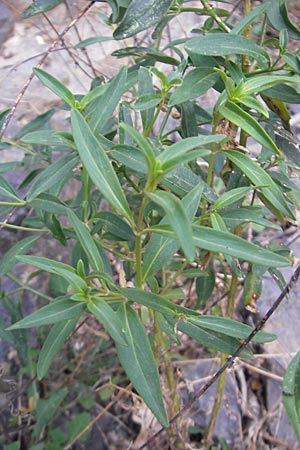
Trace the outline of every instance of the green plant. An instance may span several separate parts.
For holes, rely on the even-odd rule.
[[[156,25],[150,45],[125,46],[113,53],[117,58],[130,57],[129,61],[110,81],[93,83],[89,92],[77,97],[60,81],[40,68],[35,68],[34,73],[41,83],[55,93],[70,112],[70,130],[44,129],[54,111],[39,116],[17,133],[12,142],[3,138],[1,146],[17,145],[33,161],[21,187],[28,190],[23,198],[3,176],[0,180],[2,217],[12,214],[16,208],[27,206],[31,210],[19,228],[33,234],[14,245],[0,263],[0,275],[8,277],[17,261],[37,268],[30,278],[45,270],[58,283],[55,295],[50,295],[48,303],[9,327],[12,332],[38,326],[53,325],[38,355],[36,370],[39,381],[44,378],[55,356],[82,316],[94,315],[114,341],[119,359],[132,384],[164,428],[169,426],[169,419],[178,413],[180,405],[171,359],[170,344],[180,342],[179,330],[214,351],[221,352],[223,362],[239,348],[252,330],[249,326],[233,319],[238,294],[242,293],[245,306],[253,310],[261,291],[263,274],[267,271],[278,276],[278,268],[291,264],[290,249],[248,241],[252,229],[280,230],[288,222],[296,221],[295,209],[299,207],[299,189],[290,178],[290,174],[299,175],[299,150],[293,143],[286,103],[299,103],[300,64],[298,52],[289,52],[289,40],[300,39],[300,31],[289,19],[285,0],[264,2],[254,9],[245,1],[245,16],[235,24],[226,9],[214,9],[204,0],[197,7],[183,1],[134,0],[130,1],[107,1],[113,11],[106,21],[117,26],[113,34],[114,39],[121,40]],[[192,37],[163,43],[163,31],[175,17],[188,11],[208,18]],[[54,239],[69,249],[71,264],[44,257],[25,254],[40,240]],[[218,272],[224,273],[223,290],[227,296],[226,318],[218,307],[211,316],[198,312],[218,290],[215,279]],[[206,437],[211,442],[225,378],[224,371],[219,380],[218,396]],[[23,18],[51,9],[61,2],[37,1],[24,12]],[[219,95],[215,104],[208,110],[201,106],[201,101],[212,89]],[[166,411],[159,372],[160,366],[165,375],[170,403]],[[275,339],[274,335],[259,331],[252,342],[264,343]],[[64,188],[72,180],[76,180],[76,194],[64,199]],[[251,155],[246,148],[249,136],[256,142],[256,155]],[[79,43],[77,47],[84,47],[104,39],[97,36]],[[179,449],[182,444],[169,427],[169,437]],[[253,358],[251,348],[243,347],[240,357]],[[267,27],[280,32],[271,39],[266,38]],[[1,118],[5,128],[8,111],[3,111]],[[195,285],[196,297],[187,295]],[[22,290],[30,289],[29,284],[21,282]],[[41,155],[46,164],[42,169],[39,165]],[[177,117],[175,127],[171,116]]]

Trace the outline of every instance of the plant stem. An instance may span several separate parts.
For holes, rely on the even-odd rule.
[[[17,277],[11,274],[7,274],[8,278],[9,278],[13,281],[18,285],[20,286],[19,288],[12,290],[6,293],[7,295],[9,294],[11,295],[18,292],[22,290],[25,290],[34,294],[49,301],[51,301],[54,299],[53,298],[34,289],[30,287],[25,284]]]
[[[136,283],[138,288],[142,288],[143,284],[142,269],[142,240],[143,224],[144,214],[145,208],[148,202],[148,200],[144,195],[141,206],[137,223],[137,232],[135,244],[136,267]]]
[[[209,446],[211,443],[218,416],[221,406],[223,398],[223,394],[225,386],[226,376],[226,371],[225,371],[220,374],[218,382],[217,391],[217,395],[213,408],[211,415],[209,424],[206,432],[205,441]],[[226,355],[222,353],[221,355],[220,366],[221,367],[225,364],[226,360]]]
[[[223,21],[217,14],[213,8],[207,1],[208,0],[200,0],[207,14],[214,19],[217,24],[219,25],[222,30],[228,33],[232,30],[223,22]]]
[[[243,54],[245,55],[242,55],[242,68],[244,73],[250,72],[249,71],[251,64],[249,57],[247,54]],[[245,16],[251,12],[251,0],[244,0],[244,12]],[[244,30],[243,35],[249,40],[250,40],[251,34],[251,25],[247,25]]]
[[[88,209],[89,201],[89,177],[85,167],[84,166],[82,172],[83,184],[83,188],[84,198],[82,206],[83,206],[83,221],[86,222],[87,222],[89,213]]]

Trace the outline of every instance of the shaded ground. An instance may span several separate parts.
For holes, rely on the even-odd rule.
[[[280,388],[283,374],[289,360],[300,347],[299,335],[297,327],[300,320],[300,310],[297,301],[300,293],[298,286],[268,324],[268,330],[278,334],[278,342],[256,350],[263,354],[249,365],[241,361],[231,370],[227,380],[225,399],[216,429],[216,435],[225,438],[231,449],[297,449],[298,445],[283,410]],[[70,400],[64,416],[59,419],[66,427],[72,417],[86,410],[93,417],[100,416],[85,444],[74,444],[72,448],[122,449],[129,448],[131,441],[136,441],[135,449],[144,442],[148,435],[158,429],[157,424],[150,426],[152,418],[148,418],[142,406],[126,393],[118,398],[118,391],[112,387],[111,376],[126,389],[126,380],[116,361],[115,351],[104,340],[97,341],[98,334],[103,330],[95,330],[93,322],[87,322],[71,341],[64,356],[57,360],[51,373],[51,382],[57,389],[62,388],[60,371],[64,371],[64,380],[70,394]],[[7,14],[6,31],[1,25],[0,69],[1,109],[10,107],[36,63],[55,37],[55,33],[45,18],[38,17],[25,21],[18,20],[17,16],[29,3],[18,0],[9,2],[3,0],[0,4],[0,13]],[[121,62],[109,56],[118,45],[110,41],[88,48],[88,55],[81,51],[74,53],[73,47],[79,40],[99,33],[100,20],[91,10],[85,19],[65,39],[65,45],[72,47],[72,53],[79,65],[75,64],[73,58],[64,50],[59,49],[48,58],[44,68],[65,83],[72,91],[80,93],[88,90],[95,71],[108,78],[116,72]],[[2,432],[7,434],[7,443],[19,428],[30,430],[30,413],[12,421],[14,410],[18,405],[15,400],[15,393],[23,389],[24,385],[19,386],[18,357],[10,345],[0,341],[0,363],[5,373],[2,378],[0,404],[5,406],[6,412],[2,417]],[[175,364],[180,374],[180,386],[183,401],[187,401],[217,368],[216,361],[194,344],[184,341],[179,351],[191,360]],[[38,80],[34,80],[26,93],[8,130],[8,135],[12,135],[33,117],[58,104],[55,96],[41,86]],[[188,425],[195,426],[194,441],[189,448],[199,449],[197,442],[202,429],[207,426],[215,392],[215,386],[196,404],[192,412],[185,419]],[[263,295],[258,304],[259,314],[263,315],[279,294],[274,282],[266,277]],[[69,11],[62,5],[48,15],[53,25],[61,30],[71,19]],[[0,240],[2,252],[18,239],[19,235],[1,230]],[[23,155],[17,150],[1,151],[0,162],[18,160]],[[52,126],[63,128],[66,115],[63,111],[54,117]],[[86,2],[80,1],[72,3],[71,16],[84,6]],[[30,296],[24,299],[30,311],[36,300]],[[186,22],[179,25],[179,33],[192,27]],[[277,240],[284,243],[291,238],[284,233]],[[293,249],[299,259],[299,246],[296,240]],[[103,35],[110,34],[110,30],[101,24]],[[112,389],[115,399],[106,413],[105,407],[110,406]],[[164,449],[166,445],[163,440],[156,448]],[[19,276],[24,276],[23,267],[19,265]],[[7,314],[1,309],[2,319],[7,320]],[[19,183],[18,175],[14,174],[14,184]],[[89,380],[90,389],[86,390],[85,380]],[[293,270],[289,270],[286,274],[287,281]],[[55,247],[46,255],[55,254]],[[89,64],[89,57],[93,62],[93,69]],[[23,444],[26,449],[26,431]],[[90,398],[92,406],[86,407]],[[107,399],[103,393],[107,387]],[[249,319],[254,321],[258,318],[253,316]],[[11,435],[5,427],[13,430]],[[95,364],[94,356],[100,362]],[[6,404],[10,398],[13,404]],[[38,387],[43,390],[43,383]],[[89,354],[93,347],[93,355]]]

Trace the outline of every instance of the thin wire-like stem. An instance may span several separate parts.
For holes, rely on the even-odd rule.
[[[294,273],[287,284],[273,304],[245,340],[244,340],[231,357],[227,358],[225,363],[218,369],[208,382],[203,385],[189,402],[176,414],[170,419],[170,424],[174,423],[186,412],[191,409],[197,400],[217,381],[221,374],[231,367],[236,359],[247,345],[251,342],[258,332],[259,332],[275,311],[297,283],[300,277],[300,263],[296,268]],[[165,430],[165,428],[161,428],[145,442],[140,446],[138,450],[142,450],[155,441],[157,437],[161,435]]]

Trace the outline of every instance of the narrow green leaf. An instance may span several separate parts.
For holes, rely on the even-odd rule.
[[[22,142],[29,144],[33,144],[51,146],[62,146],[70,148],[75,149],[76,147],[74,143],[72,135],[70,133],[63,131],[45,130],[36,131],[27,133],[21,138]]]
[[[25,9],[22,13],[20,17],[24,19],[30,18],[31,17],[37,14],[44,13],[54,8],[58,5],[64,1],[62,0],[36,0],[36,1]]]
[[[162,268],[164,264],[166,264],[178,249],[180,245],[178,241],[154,234],[147,245],[144,256],[143,267],[143,280],[145,280],[151,275]],[[182,200],[183,205],[189,219],[191,222],[198,208],[203,191],[203,184],[196,184]],[[167,217],[161,221],[162,224],[167,223]]]
[[[252,9],[250,13],[249,13],[244,17],[240,20],[238,22],[231,30],[231,34],[241,34],[246,27],[250,24],[258,17],[263,13],[264,13],[269,3],[268,1],[260,5],[255,8]]]
[[[118,161],[126,166],[126,168],[130,169],[136,172],[140,175],[143,174],[147,174],[148,171],[146,158],[143,153],[135,147],[127,145],[116,145],[110,153],[111,157]]]
[[[29,133],[35,132],[37,131],[38,132],[42,130],[49,125],[50,120],[54,113],[55,113],[55,109],[51,107],[51,109],[40,115],[39,115],[32,120],[21,128],[14,136],[14,140],[20,139],[24,136]]]
[[[143,112],[153,108],[154,107],[158,105],[161,101],[161,97],[157,94],[153,93],[155,94],[148,94],[140,95],[134,103],[130,104],[130,107],[135,110]]]
[[[124,304],[119,307],[117,313],[118,317],[122,324],[122,330],[125,335],[128,345],[126,346],[116,343],[117,351],[120,361],[134,387],[159,421],[164,427],[168,427],[168,420],[165,409],[162,394],[159,375],[152,350],[144,326],[140,320],[138,315],[128,304]]]
[[[283,402],[285,407],[285,409],[293,428],[299,442],[300,440],[300,352],[298,352],[289,364],[284,376],[284,379],[282,385]]]
[[[14,201],[23,202],[23,201],[18,195],[15,191],[13,187],[11,185],[4,177],[0,176],[0,196],[13,199]]]
[[[110,36],[95,36],[83,40],[79,42],[79,43],[75,45],[75,48],[84,48],[88,46],[92,45],[96,43],[108,41],[110,41],[114,39]]]
[[[81,222],[74,212],[69,209],[67,212],[68,217],[79,241],[88,258],[89,263],[94,270],[99,272],[104,271],[104,267],[103,262],[101,256],[88,228],[83,222]]]
[[[282,155],[280,151],[274,142],[268,134],[264,129],[252,116],[237,105],[231,101],[227,101],[225,105],[220,105],[219,112],[227,119],[242,129],[259,143],[271,151],[278,155]]]
[[[21,329],[25,328],[29,328],[52,324],[58,322],[72,319],[83,313],[85,309],[86,305],[84,302],[76,302],[67,297],[63,297],[52,301],[51,303],[41,308],[28,316],[24,318],[7,328],[8,331]]]
[[[243,36],[225,33],[212,33],[204,36],[192,38],[186,41],[185,48],[188,54],[192,53],[197,55],[214,56],[242,55],[246,54],[263,64],[268,63],[269,57],[266,51],[261,47]]]
[[[108,211],[102,211],[93,216],[93,218],[96,223],[96,228],[99,223],[103,225],[109,234],[112,235],[114,240],[129,241],[135,239],[135,236],[130,226],[123,220],[115,214]],[[108,236],[103,236],[106,238]],[[99,219],[99,222],[96,220]]]
[[[132,216],[127,202],[115,172],[104,150],[99,143],[81,114],[76,110],[72,110],[71,115],[71,121],[74,137],[81,160],[93,182],[110,204],[118,211],[126,217],[132,223]]]
[[[96,135],[104,131],[106,125],[118,104],[122,95],[126,89],[127,69],[125,65],[120,71],[108,84],[100,98],[97,97],[90,101],[83,111],[84,116],[91,129]],[[95,93],[96,89],[91,91],[91,98]],[[103,86],[98,86],[101,91]]]
[[[167,12],[172,3],[172,0],[132,0],[127,9],[124,17],[120,24],[114,32],[114,39],[125,39],[134,35],[158,23]]]
[[[194,259],[195,254],[195,250],[192,237],[192,232],[191,221],[190,221],[183,205],[178,198],[171,193],[166,191],[156,191],[153,193],[148,193],[147,196],[153,201],[163,208],[166,213],[168,222],[174,230],[182,248],[187,258],[191,261]]]
[[[34,266],[51,273],[56,274],[66,279],[75,290],[80,290],[85,292],[87,289],[87,285],[83,279],[78,275],[73,267],[63,263],[57,261],[42,257],[36,256],[18,256],[17,258],[18,260]]]
[[[67,320],[63,323],[58,323],[53,326],[48,335],[39,354],[37,366],[37,375],[39,380],[45,377],[46,374],[55,356],[62,346],[65,341],[76,325],[82,313],[81,310],[76,316],[71,319]]]
[[[268,2],[267,11],[267,16],[269,21],[273,28],[279,31],[286,28],[291,39],[300,39],[300,30],[293,24],[291,22],[289,18],[286,4],[286,0],[272,0]]]
[[[113,310],[106,301],[100,298],[93,297],[93,298],[89,300],[87,304],[87,308],[96,318],[99,322],[103,324],[106,330],[114,340],[116,342],[121,345],[127,345],[125,334],[123,332],[123,325],[119,318]]]
[[[290,265],[289,260],[268,250],[251,243],[239,237],[232,234],[202,226],[194,225],[193,228],[194,241],[195,245],[206,250],[223,253],[224,254],[260,265],[268,267],[281,267]]]
[[[149,59],[150,60],[155,60],[156,62],[160,62],[166,64],[177,66],[179,66],[178,60],[170,56],[163,52],[154,49],[150,47],[134,46],[130,47],[126,47],[121,49],[115,50],[111,55],[120,58],[132,56],[135,56],[139,58],[143,58],[145,60]]]
[[[121,292],[129,301],[138,303],[163,314],[164,315],[170,315],[174,317],[179,314],[183,314],[188,315],[194,314],[196,317],[201,316],[197,312],[173,303],[167,299],[163,296],[155,294],[154,293],[135,288],[122,288]]]
[[[16,257],[19,255],[25,254],[40,237],[41,236],[31,236],[21,240],[11,247],[7,252],[2,258],[0,262],[0,275],[4,275],[8,273],[13,267],[17,263]]]
[[[139,70],[138,75],[138,95],[141,96],[147,94],[155,94],[155,91],[153,85],[152,77],[148,69],[143,67],[142,66]],[[154,106],[145,110],[141,111],[142,122],[143,124],[143,128],[146,129],[149,125],[153,117],[155,110]]]
[[[257,212],[257,207],[241,207],[239,208],[235,208],[223,210],[218,212],[223,219],[225,223],[228,228],[235,228],[241,226],[242,224],[251,222],[262,226],[266,228],[270,228],[275,229],[279,231],[282,230],[280,226],[266,219],[262,215],[264,211],[261,210]]]
[[[249,157],[241,152],[234,150],[228,150],[223,152],[236,166],[240,168],[253,184],[258,187],[263,185],[269,187],[261,187],[260,190],[273,207],[275,207],[278,211],[295,220],[295,216],[293,212],[290,208],[279,187],[275,183],[267,172],[263,169]]]
[[[126,131],[134,140],[137,143],[138,147],[143,154],[147,162],[149,170],[152,171],[156,164],[156,160],[154,152],[150,144],[147,139],[143,136],[134,128],[124,123],[123,123],[119,126]]]
[[[201,307],[204,307],[211,296],[213,292],[216,285],[215,273],[212,261],[211,259],[205,273],[207,276],[202,277],[198,277],[196,280],[196,284],[197,302],[195,306],[196,310],[197,309]]]
[[[243,239],[230,233],[198,225],[193,225],[193,234],[195,247],[196,246],[212,252],[222,253],[228,255],[266,267],[282,267],[290,265],[290,261],[284,257]],[[176,235],[169,226],[165,225],[159,225],[148,228],[148,232],[156,232],[175,240]]]
[[[213,87],[219,77],[218,73],[213,72],[211,68],[207,69],[200,68],[196,68],[189,72],[187,74],[183,79],[183,81],[181,85],[175,89],[170,98],[168,105],[170,106],[178,105],[189,100],[192,100],[206,93],[209,89]]]
[[[59,97],[67,103],[70,107],[74,107],[76,103],[76,99],[72,93],[67,87],[54,77],[50,74],[39,68],[34,68],[33,71],[37,77],[42,83],[45,86],[53,92]]]
[[[41,210],[47,212],[57,215],[66,215],[67,211],[69,208],[65,203],[61,201],[55,196],[51,194],[47,193],[42,193],[44,194],[41,194],[33,200],[29,202],[27,202],[28,206],[37,210]]]
[[[78,159],[77,155],[71,154],[63,157],[59,159],[42,171],[40,175],[32,185],[29,190],[27,196],[27,201],[29,202],[33,200],[40,194],[48,190],[63,180],[67,181],[72,174],[72,170],[78,163]]]
[[[176,321],[168,316],[164,316],[174,327],[176,323],[177,329],[191,337],[206,347],[230,355],[234,353],[240,345],[240,342],[236,339],[217,332],[209,331],[202,328],[189,321],[189,318],[184,320]],[[244,358],[250,359],[254,358],[252,352],[247,347],[241,352],[240,356]]]
[[[265,106],[258,100],[255,98],[251,96],[244,96],[240,98],[239,97],[238,102],[245,106],[249,109],[253,109],[267,118],[269,117],[269,113]]]
[[[248,79],[244,82],[242,92],[243,95],[250,95],[254,93],[259,93],[264,90],[269,89],[281,83],[300,83],[300,77],[295,76],[295,77],[279,75],[275,75],[271,76],[257,76]]]
[[[238,201],[244,198],[245,198],[249,191],[253,189],[253,187],[249,186],[245,186],[247,187],[242,187],[234,189],[233,189],[222,194],[216,201],[212,206],[212,211],[216,211],[237,202]]]
[[[229,318],[225,318],[216,316],[202,316],[195,317],[197,316],[192,316],[188,319],[190,322],[203,328],[218,332],[223,334],[229,336],[239,339],[246,339],[253,330],[250,326],[247,325]],[[276,339],[276,335],[260,331],[256,335],[253,339],[252,342],[264,343],[271,342]]]
[[[158,159],[164,167],[164,164],[170,163],[172,159],[182,155],[198,147],[200,147],[214,143],[222,141],[222,142],[227,140],[226,135],[220,134],[216,134],[218,135],[214,135],[191,137],[187,138],[179,141],[166,148],[159,156]],[[201,149],[198,156],[201,157]]]

